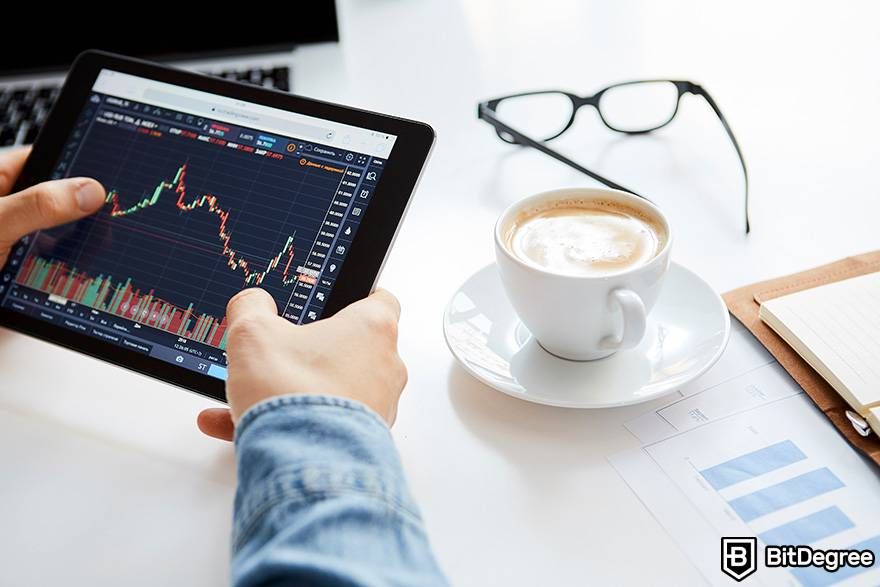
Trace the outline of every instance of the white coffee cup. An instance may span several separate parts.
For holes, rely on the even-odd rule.
[[[510,206],[500,217],[495,226],[495,244],[497,264],[508,298],[522,321],[545,350],[560,357],[573,360],[593,360],[608,356],[619,350],[635,347],[644,337],[648,314],[658,298],[664,277],[669,267],[672,237],[668,221],[658,208],[641,198],[625,192],[605,189],[576,188],[550,191],[528,197]],[[555,272],[519,257],[510,248],[506,237],[516,220],[528,211],[552,205],[558,201],[601,202],[621,205],[640,214],[664,231],[665,239],[654,256],[637,265],[600,275],[577,275]]]

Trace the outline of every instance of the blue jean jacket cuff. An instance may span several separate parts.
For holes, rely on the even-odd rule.
[[[318,500],[342,496],[379,500],[390,510],[409,522],[420,524],[419,514],[407,490],[401,466],[388,428],[375,412],[357,402],[337,397],[310,395],[277,397],[254,405],[239,420],[235,437],[239,484],[236,497],[233,546],[234,551],[252,532],[257,531],[272,509],[280,505],[290,508],[304,507]]]
[[[268,412],[284,406],[333,406],[348,409],[371,416],[377,423],[386,428],[385,422],[371,409],[362,403],[349,399],[336,396],[314,395],[285,395],[283,396],[276,396],[259,402],[250,407],[241,417],[236,427],[235,439],[236,443],[246,427],[257,417]]]

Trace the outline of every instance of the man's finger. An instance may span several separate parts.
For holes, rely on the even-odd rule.
[[[20,173],[31,150],[30,147],[21,147],[6,152],[0,155],[0,196],[6,196],[11,190]]]
[[[202,411],[197,418],[197,424],[199,429],[206,435],[223,440],[229,441],[233,440],[234,436],[235,430],[230,411],[225,408],[210,408]]]
[[[401,311],[400,303],[395,296],[388,291],[380,288],[375,291],[369,296],[352,304],[343,310],[343,312],[356,312],[377,313],[392,319],[396,322],[399,320]]]
[[[33,186],[21,192],[0,198],[0,245],[11,245],[23,236],[34,231],[66,223],[94,213],[104,204],[105,194],[103,187],[95,180],[83,178],[72,178],[63,180],[49,181]]]
[[[392,293],[385,289],[379,288],[367,298],[369,301],[383,304],[388,310],[392,312],[395,318],[399,320],[401,312],[401,306],[398,299]]]
[[[275,301],[269,293],[262,289],[258,288],[249,288],[241,291],[232,298],[230,300],[227,306],[227,320],[230,325],[237,321],[249,316],[271,315],[276,317],[278,313]]]

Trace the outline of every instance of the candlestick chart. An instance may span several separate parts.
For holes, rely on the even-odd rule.
[[[69,174],[98,178],[107,190],[105,205],[97,215],[57,229],[41,232],[15,279],[19,285],[219,348],[225,348],[225,304],[240,289],[258,285],[271,293],[280,307],[288,301],[293,284],[302,277],[298,272],[313,244],[340,181],[339,175],[291,161],[257,157],[212,144],[171,137],[156,138],[109,127],[94,127]]]

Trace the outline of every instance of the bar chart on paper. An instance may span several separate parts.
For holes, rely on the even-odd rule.
[[[823,548],[871,549],[880,554],[880,525],[863,519],[863,510],[877,499],[860,502],[859,490],[848,490],[847,485],[834,470],[837,460],[826,467],[824,460],[811,458],[793,440],[787,439],[745,453],[696,471],[734,514],[766,545],[807,545]],[[802,585],[831,585],[870,571],[864,568],[844,568],[830,574],[820,569],[804,568],[790,571]],[[870,578],[869,584],[876,584],[877,577]]]
[[[724,536],[757,536],[762,553],[765,545],[809,545],[815,548],[870,549],[880,556],[880,476],[849,447],[802,393],[671,436],[647,446],[614,465],[709,580],[720,585],[729,580],[720,575],[720,538]],[[822,586],[829,585],[880,585],[880,568],[844,567],[832,573],[813,567],[785,569],[763,567],[763,556],[759,556],[759,571],[745,582],[749,584]]]
[[[625,426],[641,443],[641,447],[609,457],[612,465],[711,585],[729,585],[733,581],[721,572],[721,537],[757,537],[759,570],[743,581],[751,585],[880,585],[880,568],[842,568],[831,574],[819,568],[768,568],[763,565],[765,545],[808,545],[817,549],[870,549],[880,556],[880,478],[875,467],[854,451],[791,378],[750,333],[735,323],[728,350],[717,366],[670,403],[635,418]]]

